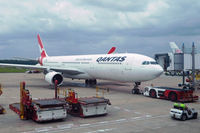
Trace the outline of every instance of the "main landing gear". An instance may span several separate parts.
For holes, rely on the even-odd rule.
[[[86,78],[85,83],[86,86],[95,85],[97,84],[97,80],[95,79],[87,79]]]
[[[141,82],[135,82],[134,88],[132,90],[132,94],[141,94],[142,93],[139,88],[139,85],[141,85]]]

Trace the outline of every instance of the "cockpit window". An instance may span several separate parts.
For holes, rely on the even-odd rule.
[[[148,65],[153,64],[151,65],[159,64],[157,62],[153,61],[145,61],[141,64],[144,65]]]
[[[149,63],[149,61],[145,61],[141,64],[144,65],[148,65]]]
[[[147,60],[146,62],[145,60],[142,64],[142,65],[146,65]]]

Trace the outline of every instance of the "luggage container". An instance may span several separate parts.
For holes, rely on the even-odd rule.
[[[112,105],[111,104],[109,100],[110,99],[106,99],[102,97],[90,97],[78,98],[77,94],[73,91],[75,90],[69,90],[68,93],[68,97],[66,99],[69,105],[69,108],[68,113],[74,115],[82,117],[97,116],[102,115],[106,115],[107,113],[107,104],[110,105]]]
[[[28,90],[25,89],[25,83],[23,82],[21,83],[20,92],[20,103],[14,103],[9,105],[10,109],[17,113],[20,117],[20,119],[24,119],[23,120],[27,119],[31,119],[37,122],[49,121],[54,120],[65,119],[67,116],[67,104],[65,101],[58,99],[54,98],[50,99],[46,99],[32,100],[31,96]]]

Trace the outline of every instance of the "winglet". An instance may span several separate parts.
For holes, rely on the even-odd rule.
[[[112,47],[107,54],[112,54],[116,49],[116,47]]]

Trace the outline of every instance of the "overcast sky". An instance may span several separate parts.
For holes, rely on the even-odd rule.
[[[58,55],[95,54],[106,53],[113,46],[117,47],[116,53],[128,52],[131,53],[138,53],[147,55],[153,57],[155,53],[171,52],[168,43],[171,41],[175,41],[180,48],[183,42],[190,47],[193,41],[194,41],[196,45],[200,45],[200,1],[196,0],[0,0],[0,58],[24,57],[29,58],[35,58],[40,55],[36,37],[39,32],[46,50],[49,56]]]

